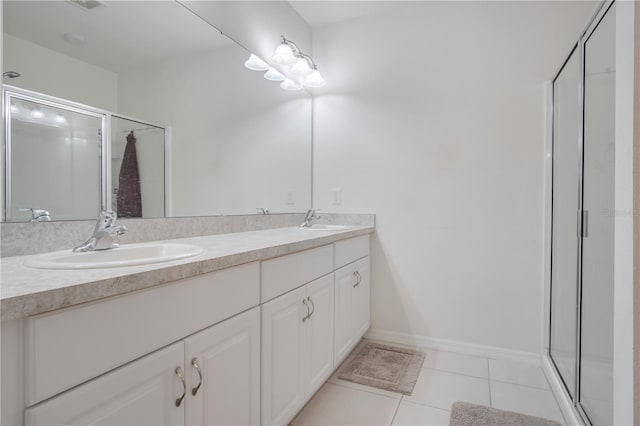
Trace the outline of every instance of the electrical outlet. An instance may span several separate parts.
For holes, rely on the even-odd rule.
[[[286,194],[286,204],[289,205],[293,205],[295,204],[294,199],[293,192],[292,190],[288,190]]]
[[[335,205],[341,205],[342,192],[341,188],[335,188],[332,190],[333,198],[332,204]]]

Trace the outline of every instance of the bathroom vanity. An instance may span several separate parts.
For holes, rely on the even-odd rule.
[[[55,424],[265,424],[288,424],[355,346],[370,325],[370,285],[369,236],[374,227],[358,226],[341,231],[323,232],[284,228],[174,240],[204,247],[204,253],[196,257],[154,265],[70,271],[26,268],[23,263],[34,256],[3,258],[2,281],[2,424],[50,425]]]

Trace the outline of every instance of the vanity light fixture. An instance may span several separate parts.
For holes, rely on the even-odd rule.
[[[315,88],[324,86],[326,83],[319,71],[315,67],[309,75],[303,78],[302,84],[307,87]]]
[[[37,109],[33,109],[31,112],[31,116],[34,118],[39,119],[44,117],[44,113],[41,110]]]
[[[315,88],[324,86],[326,83],[319,71],[317,65],[310,56],[302,52],[294,42],[288,39],[283,35],[281,38],[281,42],[277,47],[272,58],[273,63],[280,65],[282,72],[271,66],[256,55],[251,53],[249,58],[245,63],[245,67],[251,70],[258,71],[266,71],[264,78],[271,81],[281,81],[281,88],[288,91],[296,91],[301,90],[303,86]]]
[[[264,74],[264,78],[271,81],[283,81],[285,80],[285,76],[273,67],[269,67],[268,71]]]
[[[272,57],[273,62],[279,65],[290,65],[296,62],[296,57],[294,54],[293,45],[297,51],[299,51],[294,43],[289,41],[283,36],[281,36],[282,40],[281,44],[278,45]]]
[[[67,122],[66,118],[61,114],[58,114],[55,119],[56,123],[62,124],[66,124]]]
[[[286,78],[280,85],[281,88],[288,91],[297,91],[302,89],[302,86],[294,81],[288,78]]]
[[[281,42],[276,49],[272,59],[276,64],[285,65],[291,65],[289,72],[292,77],[297,77],[302,85],[309,87],[319,87],[324,86],[325,82],[317,68],[316,64],[310,56],[302,52],[296,44],[282,35]]]
[[[255,54],[251,53],[249,58],[245,63],[245,67],[251,70],[256,71],[266,71],[270,69],[269,65],[257,56]]]

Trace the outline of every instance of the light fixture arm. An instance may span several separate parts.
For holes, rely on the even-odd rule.
[[[295,56],[300,58],[304,58],[309,64],[312,69],[317,69],[317,66],[311,57],[307,54],[303,53],[296,43],[288,39],[283,35],[281,35],[281,40],[283,44],[289,45],[292,49]]]

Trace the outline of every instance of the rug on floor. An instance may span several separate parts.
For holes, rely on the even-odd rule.
[[[452,405],[449,426],[562,426],[558,423],[548,419],[493,408],[481,405],[477,405],[464,402],[456,402]]]
[[[403,348],[372,342],[365,339],[347,359],[338,373],[338,378],[344,380],[389,391],[410,395],[413,391],[425,357],[425,352]]]

